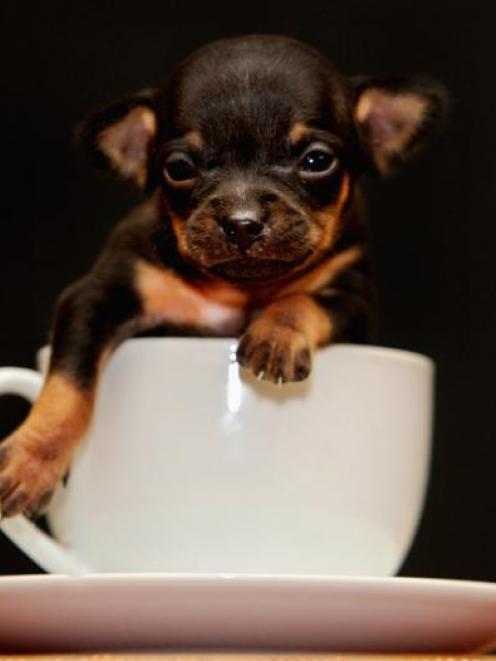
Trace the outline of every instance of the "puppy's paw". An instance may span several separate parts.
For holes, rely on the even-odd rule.
[[[42,512],[47,505],[55,487],[66,472],[69,466],[70,456],[67,451],[61,449],[61,444],[45,438],[34,430],[20,428],[0,445],[0,512],[2,517],[9,517],[23,512],[32,517]]]
[[[305,334],[287,325],[277,324],[269,319],[258,318],[247,330],[240,341],[237,351],[237,360],[243,366],[253,371],[256,376],[275,383],[280,383],[304,380],[309,375],[311,368],[313,349]]]

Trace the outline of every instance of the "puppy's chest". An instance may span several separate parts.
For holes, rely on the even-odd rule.
[[[144,316],[151,324],[163,322],[196,327],[209,330],[214,334],[238,334],[246,324],[246,312],[248,301],[246,294],[227,284],[217,284],[200,288],[192,285],[170,270],[152,265],[145,262],[138,262],[135,275],[135,286],[140,297]]]

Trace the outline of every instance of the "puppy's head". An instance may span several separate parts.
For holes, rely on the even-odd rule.
[[[387,176],[398,163],[408,158],[436,130],[444,113],[445,97],[442,87],[422,79],[363,79],[353,82],[342,77],[326,59],[309,47],[284,37],[252,36],[216,42],[198,51],[185,61],[165,87],[143,93],[101,111],[84,124],[81,134],[95,161],[148,190],[158,188],[169,213],[181,255],[197,267],[232,281],[253,282],[280,278],[306,266],[330,249],[343,230],[345,210],[350,200],[355,179],[367,169]]]

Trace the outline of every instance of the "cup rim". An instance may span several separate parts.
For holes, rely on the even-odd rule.
[[[403,362],[432,370],[435,369],[435,362],[431,357],[414,351],[378,345],[368,344],[336,343],[320,348],[318,352],[336,352],[366,356],[379,357],[392,362]],[[194,337],[168,336],[166,337],[133,337],[125,339],[119,346],[125,345],[129,343],[136,344],[144,344],[148,345],[154,343],[161,344],[165,343],[191,345],[195,343],[228,344],[236,345],[239,341],[239,337]],[[50,350],[50,345],[46,344],[38,349],[36,356],[38,361],[42,354]]]

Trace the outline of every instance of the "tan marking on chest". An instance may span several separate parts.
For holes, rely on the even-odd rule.
[[[154,266],[141,260],[136,267],[136,287],[141,299],[144,314],[157,320],[201,327],[220,333],[237,333],[241,328],[245,319],[246,295],[228,284],[216,283],[199,287],[195,287],[170,270]]]
[[[359,261],[365,253],[365,247],[356,245],[328,258],[308,273],[281,289],[278,295],[286,295],[292,293],[314,293],[334,280],[339,274]]]

